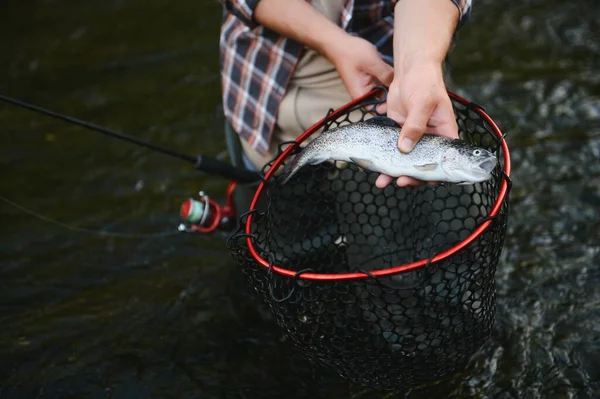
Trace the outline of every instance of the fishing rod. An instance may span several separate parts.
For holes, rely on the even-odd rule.
[[[261,176],[257,173],[244,168],[238,167],[232,165],[214,158],[203,155],[190,156],[167,148],[161,147],[146,141],[91,123],[66,115],[34,105],[6,96],[0,94],[0,100],[11,104],[80,126],[114,138],[129,142],[184,161],[192,164],[196,170],[210,174],[217,175],[224,177],[239,183],[251,183],[259,181]]]

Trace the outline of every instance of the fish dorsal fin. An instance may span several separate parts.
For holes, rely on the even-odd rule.
[[[364,169],[371,170],[373,163],[371,160],[361,158],[351,157],[350,156],[350,160],[354,163],[360,167]]]
[[[383,126],[394,127],[400,128],[401,126],[394,120],[388,117],[384,116],[376,116],[365,121],[365,123],[370,124]]]
[[[434,170],[438,167],[438,163],[427,163],[429,164],[415,165],[414,164],[414,168],[420,171],[432,171]]]

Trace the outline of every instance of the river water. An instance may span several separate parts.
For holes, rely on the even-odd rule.
[[[227,181],[195,172],[186,164],[73,126],[6,105],[0,105],[0,196],[71,227],[60,226],[32,216],[4,202],[0,206],[0,398],[155,398],[260,398],[265,397],[386,398],[474,397],[483,398],[600,398],[600,93],[600,11],[595,1],[526,0],[521,2],[475,1],[471,21],[461,30],[450,58],[450,89],[481,104],[508,135],[514,169],[510,224],[497,276],[498,305],[493,335],[465,370],[447,380],[397,393],[383,393],[352,385],[334,375],[313,376],[311,366],[297,357],[265,307],[258,303],[227,253],[224,234],[197,236],[177,233],[179,204],[200,189],[223,199]],[[192,154],[224,155],[218,57],[220,6],[217,1],[61,0],[4,1],[0,18],[0,92]],[[78,229],[149,236],[129,237],[92,234]]]

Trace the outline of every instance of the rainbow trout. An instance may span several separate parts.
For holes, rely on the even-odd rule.
[[[326,161],[343,161],[353,163],[364,169],[385,174],[393,177],[408,176],[425,181],[431,181],[461,184],[472,184],[490,179],[491,173],[497,165],[497,158],[490,152],[464,141],[426,133],[422,137],[410,153],[405,154],[398,149],[397,144],[401,127],[393,120],[386,117],[375,117],[366,121],[334,128],[322,134],[307,145],[286,164],[281,179],[281,184],[284,184],[305,165],[316,165]]]

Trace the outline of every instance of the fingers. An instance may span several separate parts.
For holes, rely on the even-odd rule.
[[[392,177],[387,175],[382,174],[380,175],[379,175],[375,183],[376,187],[380,188],[380,189],[384,188],[388,185],[393,181],[393,178]]]
[[[436,107],[436,109],[428,124],[428,132],[455,139],[459,138],[458,126],[456,120],[452,105],[450,98],[446,94]]]
[[[369,85],[369,76],[351,67],[340,67],[338,70],[345,86],[352,99],[358,98],[365,94],[370,90]]]
[[[387,103],[385,102],[383,102],[376,106],[376,111],[380,114],[386,114],[387,112]]]
[[[393,81],[394,73],[394,68],[382,59],[376,47],[371,43],[363,39],[357,38],[352,38],[352,46],[344,46],[345,51],[341,51],[336,59],[332,61],[338,71],[343,82],[352,98],[355,99],[362,96],[372,90],[375,86],[382,85],[389,87]]]
[[[349,91],[353,98],[357,98],[367,93],[375,87],[382,84],[389,87],[393,79],[394,69],[382,60],[377,54],[376,58],[364,67],[361,71],[359,68],[348,73],[354,75],[354,76],[349,79],[348,87]]]
[[[422,186],[426,184],[435,185],[438,183],[434,182],[427,182],[416,179],[411,177],[406,176],[402,176],[396,179],[396,184],[400,187],[414,186],[412,187]],[[376,187],[382,189],[389,185],[395,179],[392,177],[381,173],[378,177],[375,183]]]
[[[428,126],[427,131],[431,133],[436,134],[450,138],[455,139],[459,138],[458,126],[454,120],[452,122],[437,126]]]
[[[374,62],[372,69],[370,72],[375,79],[388,88],[390,86],[393,80],[394,72],[393,67],[383,61],[381,58],[377,57]],[[381,114],[385,114],[387,110],[387,103],[385,102],[381,104],[375,109]],[[375,84],[371,84],[371,89],[377,85]]]
[[[387,116],[395,121],[402,126],[405,124],[406,120],[405,116],[401,113],[397,111],[397,108],[393,107],[388,100],[387,105]]]
[[[405,176],[400,176],[397,180],[396,182],[399,187],[414,186],[414,187],[419,186],[425,185],[427,183],[425,182],[411,177]]]
[[[378,57],[374,59],[373,64],[368,72],[384,85],[388,87],[391,85],[394,75],[394,71],[393,67],[388,64],[380,58]]]
[[[435,109],[436,103],[432,98],[427,97],[419,101],[415,102],[414,101],[408,109],[408,114],[405,122],[402,128],[398,142],[398,146],[401,152],[407,153],[411,151],[416,143],[421,137],[424,134],[431,116]]]

